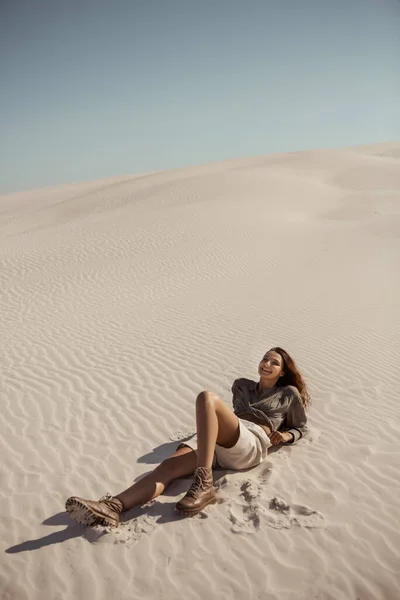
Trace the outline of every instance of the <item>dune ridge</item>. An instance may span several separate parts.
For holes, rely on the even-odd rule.
[[[350,148],[280,154],[0,196],[1,394],[1,531],[0,597],[6,600],[94,598],[207,598],[396,600],[400,578],[400,433],[399,376],[400,142]],[[62,508],[69,494],[96,498],[108,491],[116,494],[175,450],[177,443],[194,432],[194,400],[201,389],[212,389],[230,403],[230,386],[236,377],[254,378],[261,353],[273,345],[281,345],[294,355],[311,388],[310,435],[295,446],[280,448],[255,470],[238,473],[215,472],[220,503],[192,519],[181,519],[172,508],[191,480],[176,481],[165,495],[145,507],[131,510],[117,531],[72,525]]]

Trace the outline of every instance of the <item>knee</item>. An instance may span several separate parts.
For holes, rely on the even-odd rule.
[[[217,395],[215,393],[205,390],[200,393],[197,397],[196,402],[196,407],[206,406],[211,405],[215,405],[215,404],[219,399]]]

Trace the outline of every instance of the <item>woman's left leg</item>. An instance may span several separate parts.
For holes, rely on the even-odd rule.
[[[239,419],[217,394],[207,391],[203,391],[198,396],[196,400],[196,416],[197,438],[197,467],[202,467],[211,468],[216,444],[229,448],[234,446],[237,442],[239,438]]]
[[[123,510],[127,510],[136,505],[142,504],[160,495],[172,480],[194,472],[194,482],[186,495],[177,505],[178,510],[192,514],[197,513],[209,504],[216,501],[215,493],[213,489],[212,468],[213,457],[216,444],[229,448],[235,445],[239,437],[239,420],[234,414],[217,395],[211,392],[206,391],[199,394],[196,401],[196,416],[198,443],[197,460],[194,451],[187,447],[183,447],[162,463],[154,470],[125,491],[114,497],[107,497],[99,501],[86,500],[78,497],[70,497],[66,503],[66,508],[72,518],[80,523],[89,525],[102,524],[118,526],[119,515]]]
[[[234,446],[238,441],[240,434],[239,420],[236,416],[225,404],[222,399],[212,392],[204,391],[196,399],[197,450],[197,467],[194,472],[193,482],[186,495],[176,505],[177,510],[186,514],[196,514],[202,510],[208,505],[216,502],[215,492],[213,487],[212,466],[215,448],[216,444],[229,448]]]

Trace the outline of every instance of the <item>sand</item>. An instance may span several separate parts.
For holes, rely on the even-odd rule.
[[[399,596],[400,574],[400,342],[400,202],[400,142],[353,148],[282,154],[0,196],[1,392],[1,600],[185,598],[285,600],[396,600]],[[269,454],[262,466],[246,472],[215,472],[220,503],[192,519],[179,518],[173,507],[191,481],[179,480],[157,501],[131,512],[118,530],[90,529],[72,523],[64,511],[65,498],[73,494],[96,499],[107,492],[118,493],[172,452],[179,441],[194,431],[194,401],[199,391],[209,388],[231,402],[230,386],[236,377],[256,378],[258,359],[272,345],[281,345],[295,356],[313,394],[309,438]]]

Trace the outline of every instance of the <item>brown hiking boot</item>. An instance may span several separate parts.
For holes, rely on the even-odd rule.
[[[212,469],[203,467],[199,467],[195,469],[193,483],[186,494],[176,505],[176,509],[180,512],[190,515],[193,515],[203,510],[208,504],[213,504],[217,501],[213,485]]]
[[[106,526],[118,527],[119,521],[119,516],[123,509],[123,505],[121,501],[108,494],[97,501],[93,501],[84,499],[77,497],[71,497],[67,499],[65,507],[71,519],[82,525],[93,526],[99,525]]]

